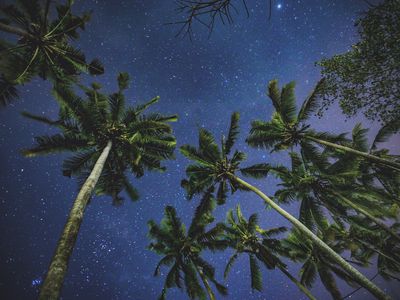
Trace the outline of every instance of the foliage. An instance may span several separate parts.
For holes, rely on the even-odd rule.
[[[194,164],[189,165],[186,170],[188,178],[182,181],[182,186],[187,192],[189,200],[196,194],[202,193],[209,189],[215,189],[218,185],[217,196],[217,200],[218,204],[224,204],[226,200],[229,190],[233,193],[239,189],[245,188],[229,177],[239,171],[244,175],[256,178],[261,178],[266,176],[270,167],[266,164],[258,164],[245,168],[241,168],[240,164],[246,157],[243,152],[235,151],[231,156],[232,148],[237,138],[238,132],[239,113],[232,113],[230,126],[226,140],[223,136],[221,140],[221,145],[219,148],[211,133],[202,128],[199,133],[199,143],[198,148],[188,145],[183,145],[180,149],[182,154],[194,162]]]
[[[155,276],[160,275],[160,268],[164,265],[171,268],[167,274],[163,290],[159,299],[165,299],[168,288],[177,287],[181,289],[185,286],[188,295],[190,299],[206,299],[206,294],[203,288],[199,282],[199,276],[203,283],[207,291],[208,280],[212,282],[222,296],[227,294],[226,288],[215,280],[215,268],[201,257],[202,252],[206,249],[214,251],[217,249],[224,249],[225,245],[221,242],[220,237],[222,231],[220,227],[215,227],[207,231],[206,226],[212,223],[214,219],[209,215],[213,209],[215,201],[209,192],[203,198],[190,225],[188,231],[178,217],[174,208],[170,206],[166,206],[163,221],[158,225],[153,221],[149,221],[149,237],[153,242],[149,245],[149,249],[164,257],[159,262],[154,273]],[[184,286],[182,283],[183,278]]]
[[[144,105],[139,105],[135,107],[125,107],[125,100],[124,91],[128,86],[129,78],[126,73],[121,73],[118,77],[119,90],[109,95],[100,93],[98,84],[93,84],[90,88],[81,86],[85,93],[83,98],[75,94],[69,85],[57,85],[54,90],[54,94],[60,103],[61,107],[58,120],[54,121],[41,116],[25,113],[26,117],[58,128],[61,132],[51,136],[47,135],[36,137],[36,145],[32,148],[23,151],[24,156],[33,156],[66,151],[76,152],[73,156],[65,160],[63,166],[63,175],[68,176],[78,176],[82,183],[87,178],[101,152],[108,142],[112,141],[112,148],[98,183],[95,190],[98,195],[111,195],[115,204],[121,203],[122,198],[118,195],[124,188],[132,200],[138,200],[138,194],[136,190],[129,182],[126,173],[131,172],[137,177],[143,176],[145,170],[164,170],[161,164],[163,160],[173,158],[173,153],[176,143],[169,122],[176,120],[176,116],[164,116],[155,112],[144,116],[143,112],[148,106],[157,102],[159,98],[157,97]]]
[[[70,42],[79,38],[79,29],[83,30],[91,15],[87,11],[80,16],[72,14],[71,7],[74,2],[70,0],[63,4],[55,4],[55,20],[49,20],[52,13],[53,1],[47,0],[42,4],[37,0],[19,0],[14,4],[0,5],[0,30],[18,36],[16,43],[0,39],[0,71],[1,79],[0,90],[0,105],[6,105],[17,96],[14,85],[28,83],[33,77],[38,76],[44,79],[51,79],[54,83],[76,80],[76,75],[85,72],[95,75],[102,74],[104,69],[99,60],[95,59],[87,64],[85,55]]]
[[[396,0],[386,0],[372,8],[355,24],[358,28],[360,39],[348,52],[325,59],[317,63],[322,67],[322,75],[326,80],[321,93],[323,100],[322,105],[319,110],[319,116],[334,102],[338,102],[344,114],[350,117],[361,112],[369,119],[385,123],[400,119],[400,90],[398,82],[400,81],[400,46],[398,42],[400,38],[400,2]]]

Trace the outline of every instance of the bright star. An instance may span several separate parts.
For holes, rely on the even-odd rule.
[[[282,8],[282,4],[277,4],[277,9],[281,9]]]

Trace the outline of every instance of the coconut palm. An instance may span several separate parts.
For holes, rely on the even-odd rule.
[[[392,200],[394,202],[400,204],[400,173],[386,166],[378,164],[370,163],[361,160],[359,168],[361,173],[360,182],[366,186],[373,186],[379,183],[386,192],[385,197]],[[353,136],[352,142],[355,147],[362,151],[368,152],[376,156],[395,161],[399,161],[399,156],[395,155],[389,154],[389,150],[381,147],[377,148],[388,140],[392,136],[398,132],[400,128],[400,120],[395,120],[388,123],[379,130],[373,140],[373,141],[369,147],[368,144],[366,135],[367,131],[366,129],[361,129],[361,125],[356,125],[353,131]],[[358,136],[354,134],[358,127],[359,132]],[[338,157],[343,158],[344,154],[339,154]],[[349,159],[348,159],[343,163],[348,163]]]
[[[128,86],[129,80],[128,74],[122,72],[118,77],[119,91],[108,96],[100,93],[98,84],[86,89],[86,99],[81,98],[68,89],[59,87],[57,93],[62,106],[61,117],[58,121],[53,121],[45,117],[24,113],[27,117],[59,128],[60,133],[50,136],[45,135],[36,138],[36,145],[32,148],[23,151],[24,155],[31,157],[34,156],[66,151],[77,153],[64,161],[64,175],[86,176],[71,210],[41,290],[39,299],[58,299],[70,256],[73,250],[80,226],[82,222],[85,209],[93,192],[111,196],[114,202],[120,202],[122,198],[119,195],[123,189],[135,201],[138,197],[136,189],[130,184],[126,173],[131,172],[138,177],[142,176],[145,169],[152,170],[163,170],[161,160],[172,158],[175,145],[175,139],[171,133],[171,127],[166,122],[175,121],[177,116],[164,116],[154,113],[146,116],[142,114],[145,109],[158,101],[158,97],[145,104],[129,108],[125,107],[125,100],[123,92]]]
[[[301,232],[295,229],[291,232],[287,238],[282,240],[281,246],[293,261],[303,263],[300,272],[300,282],[307,287],[311,288],[318,274],[322,283],[332,296],[333,299],[342,299],[342,296],[337,286],[334,276],[335,275],[342,279],[350,285],[354,285],[354,279],[345,272],[328,256],[319,250],[311,240],[305,238]],[[335,224],[329,225],[325,220],[325,229],[319,230],[318,234],[331,248],[338,252],[342,252],[344,249],[336,241],[330,232]]]
[[[0,73],[1,77],[0,84],[0,104],[5,105],[16,96],[15,85],[28,82],[32,77],[37,75],[44,79],[50,78],[57,81],[65,81],[68,77],[76,75],[83,71],[92,74],[102,74],[104,70],[99,60],[95,59],[91,63],[86,63],[85,55],[69,42],[79,38],[78,28],[83,30],[91,15],[85,12],[82,16],[73,15],[71,11],[73,0],[69,0],[64,4],[55,5],[56,15],[55,20],[50,20],[49,16],[52,10],[52,1],[48,0],[42,2],[38,0],[18,0],[15,4],[1,5],[0,10],[0,30],[17,37],[16,43],[0,40]]]
[[[262,291],[262,277],[257,260],[263,263],[267,269],[273,269],[277,268],[283,272],[309,299],[315,299],[308,289],[303,286],[295,277],[290,274],[285,265],[281,260],[276,253],[280,245],[280,241],[272,237],[278,234],[287,231],[285,227],[274,228],[267,230],[261,229],[258,225],[258,218],[257,214],[252,214],[247,221],[243,216],[239,204],[236,208],[236,219],[231,209],[227,215],[226,224],[221,225],[225,231],[225,239],[230,247],[234,249],[235,253],[231,256],[225,269],[224,276],[226,278],[234,263],[242,253],[247,253],[249,257],[251,280],[251,288]]]
[[[187,190],[189,197],[197,193],[203,192],[209,189],[218,186],[217,199],[220,203],[225,201],[226,195],[228,188],[233,192],[239,189],[253,192],[259,196],[264,201],[266,205],[274,209],[281,215],[289,221],[306,237],[310,239],[319,250],[340,266],[361,285],[367,289],[379,299],[388,299],[388,297],[372,282],[347,262],[337,253],[333,250],[301,222],[283,209],[259,189],[240,178],[236,174],[238,170],[244,175],[251,176],[256,178],[265,177],[271,167],[265,164],[259,164],[246,168],[241,168],[240,163],[245,159],[245,154],[241,152],[237,151],[230,157],[228,157],[238,134],[238,127],[239,113],[233,113],[231,120],[231,124],[227,139],[222,138],[221,149],[217,145],[212,135],[208,131],[201,129],[199,135],[199,147],[197,148],[189,145],[185,145],[180,148],[182,154],[194,162],[194,164],[189,165],[186,170],[187,178],[182,183],[183,187]]]
[[[351,257],[365,266],[369,266],[372,261],[376,261],[376,266],[379,274],[386,280],[394,279],[400,281],[400,245],[397,239],[394,238],[389,234],[374,224],[366,218],[359,218],[352,223],[348,230],[343,226],[339,225],[335,226],[333,234],[335,234],[335,239],[345,248],[351,250]],[[398,222],[392,226],[398,229],[400,228],[400,224]]]
[[[148,248],[163,256],[156,268],[154,275],[159,276],[161,266],[166,265],[171,267],[166,277],[165,284],[159,299],[165,299],[168,288],[176,287],[183,289],[181,280],[183,277],[186,291],[190,299],[206,299],[206,292],[210,300],[215,300],[216,298],[210,284],[211,281],[222,296],[227,294],[226,288],[215,280],[215,268],[201,257],[202,251],[206,249],[214,250],[225,248],[224,243],[218,239],[222,231],[218,226],[206,231],[206,226],[213,222],[211,214],[207,212],[212,209],[214,200],[211,193],[207,192],[203,198],[201,204],[197,209],[191,224],[187,230],[178,217],[174,208],[170,206],[165,207],[165,216],[159,227],[154,221],[149,221],[149,236],[153,241]],[[203,284],[203,288],[199,282],[199,277]]]
[[[367,152],[357,150],[348,146],[344,135],[332,135],[325,132],[317,132],[311,129],[309,124],[307,124],[307,120],[318,106],[317,100],[318,98],[317,93],[323,81],[320,81],[312,93],[303,103],[298,113],[296,115],[296,105],[294,92],[295,84],[296,83],[292,82],[284,86],[280,92],[277,80],[271,80],[268,86],[268,94],[275,109],[271,121],[266,122],[258,120],[252,122],[252,127],[247,142],[250,146],[269,149],[272,148],[272,152],[282,150],[298,145],[306,152],[312,153],[313,143],[316,143],[321,146],[331,148],[336,151],[347,152],[355,156],[359,156],[368,161],[389,167],[400,172],[400,163],[389,159],[380,157]],[[313,159],[311,154],[310,159]]]
[[[385,203],[384,199],[377,189],[360,185],[355,182],[359,172],[354,169],[354,160],[347,163],[341,160],[329,165],[328,167],[322,170],[309,163],[302,161],[296,153],[290,153],[292,164],[292,169],[290,170],[282,166],[270,169],[283,181],[279,184],[282,188],[276,191],[275,196],[280,202],[286,203],[295,200],[301,201],[300,210],[300,220],[310,228],[315,228],[315,225],[323,225],[325,218],[323,212],[325,206],[331,213],[331,217],[336,218],[340,217],[347,218],[347,209],[354,210],[357,214],[365,216],[391,235],[396,239],[400,241],[400,235],[381,220],[387,217],[396,217],[391,211],[391,207],[390,203]]]

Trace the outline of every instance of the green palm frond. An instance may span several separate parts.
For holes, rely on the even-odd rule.
[[[239,120],[239,113],[235,112],[236,113],[233,113],[231,117],[231,121],[227,138],[224,144],[224,153],[225,155],[229,155],[231,150],[233,146],[236,141],[237,137],[239,133],[239,128],[238,124]]]
[[[239,253],[237,252],[235,252],[229,259],[227,264],[224,270],[224,278],[228,278],[227,277],[233,265],[238,258],[239,257]]]
[[[252,289],[257,289],[255,290],[261,291],[262,289],[262,281],[260,269],[256,259],[254,255],[250,253],[249,258],[250,267],[251,285]]]
[[[244,168],[240,169],[240,172],[245,176],[246,176],[259,179],[260,178],[265,178],[270,170],[270,166],[269,165],[264,163],[259,163],[261,164],[256,164],[249,167]]]
[[[2,76],[0,76],[0,106],[4,107],[10,104],[10,103],[18,98],[18,92],[14,84]]]
[[[73,135],[67,135],[58,134],[51,136],[40,136],[35,138],[37,146],[22,151],[23,155],[29,157],[34,157],[34,156],[60,152],[67,151],[76,151],[85,148],[89,146],[89,142],[86,138]]]

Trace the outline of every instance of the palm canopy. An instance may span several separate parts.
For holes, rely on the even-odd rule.
[[[325,163],[326,167],[322,169],[309,162],[302,160],[295,152],[290,153],[292,165],[290,170],[283,166],[275,167],[271,167],[271,172],[277,175],[283,181],[277,185],[281,187],[275,193],[276,198],[279,202],[286,203],[297,200],[301,201],[300,210],[300,219],[305,225],[311,229],[315,229],[316,226],[324,226],[325,222],[325,208],[330,212],[330,218],[347,220],[349,215],[349,210],[354,210],[356,214],[362,214],[365,212],[379,223],[378,219],[388,217],[394,217],[391,211],[391,203],[385,200],[379,189],[364,186],[357,183],[356,180],[359,175],[357,168],[358,165],[353,160],[346,163],[341,160],[331,163],[326,159]],[[322,161],[321,157],[317,160]],[[383,223],[382,226],[387,227]]]
[[[372,163],[368,163],[362,160],[359,162],[360,176],[360,182],[365,186],[376,186],[377,182],[386,192],[386,197],[399,204],[400,204],[400,173],[384,165]],[[399,162],[400,161],[400,157],[389,153],[389,150],[381,147],[392,136],[399,132],[400,128],[400,120],[395,120],[388,123],[381,128],[379,130],[373,139],[371,144],[369,145],[366,137],[367,129],[363,129],[359,123],[354,127],[353,132],[352,144],[358,149],[362,151],[368,152],[376,156]],[[349,157],[344,154],[338,153],[337,156],[347,164],[352,158],[354,161],[354,157]]]
[[[236,208],[236,219],[232,209],[227,214],[226,223],[220,225],[225,230],[224,238],[229,246],[235,250],[235,253],[231,256],[225,269],[224,275],[226,278],[234,263],[241,253],[246,253],[249,255],[249,259],[251,275],[251,287],[259,291],[262,291],[262,277],[257,259],[263,263],[267,269],[274,269],[278,265],[285,267],[284,263],[279,258],[275,253],[279,245],[279,240],[272,238],[275,235],[286,231],[286,227],[282,227],[265,230],[261,229],[258,224],[258,218],[257,214],[252,214],[247,221],[242,214],[239,204]]]
[[[378,272],[384,279],[389,280],[393,279],[400,280],[400,245],[398,240],[365,218],[360,218],[347,229],[341,225],[335,226],[333,234],[334,234],[338,244],[342,247],[350,250],[351,257],[364,266],[368,266],[375,261]],[[400,224],[398,223],[393,225],[397,230],[400,228]]]
[[[324,132],[317,132],[311,128],[307,121],[309,117],[313,114],[318,106],[318,91],[323,83],[322,79],[307,99],[303,103],[297,114],[296,104],[294,90],[295,86],[294,82],[284,85],[280,92],[277,80],[271,80],[268,86],[268,95],[272,101],[275,110],[270,121],[265,122],[260,120],[253,121],[250,133],[246,141],[252,147],[271,149],[275,151],[285,150],[298,145],[300,146],[304,156],[310,160],[314,160],[315,147],[312,143],[316,143],[321,146],[330,148],[336,152],[346,152],[354,156],[358,156],[368,161],[389,167],[399,172],[400,170],[400,164],[391,157],[380,157],[367,152],[352,148],[344,134],[334,135]]]
[[[309,240],[304,237],[298,230],[294,229],[287,238],[281,241],[281,245],[285,252],[294,262],[302,262],[303,264],[300,270],[301,283],[310,288],[311,288],[318,274],[325,288],[327,289],[334,299],[342,299],[342,296],[337,286],[334,275],[342,279],[347,283],[351,285],[354,285],[354,280],[327,256],[321,251]],[[323,229],[318,232],[319,237],[334,250],[339,253],[340,253],[344,250],[339,243],[336,243],[335,236],[332,232],[334,231],[335,224],[329,225],[327,221],[325,221],[325,225]]]
[[[65,160],[63,166],[63,173],[67,176],[78,175],[81,179],[85,179],[97,160],[104,147],[111,141],[112,147],[95,191],[99,194],[111,195],[116,203],[120,202],[119,194],[124,188],[132,200],[138,199],[137,190],[130,184],[125,173],[129,171],[139,177],[143,175],[145,170],[165,170],[161,165],[162,160],[172,158],[176,142],[171,127],[168,123],[177,120],[177,115],[165,116],[157,113],[143,114],[144,110],[158,101],[158,96],[147,103],[133,107],[126,107],[125,102],[124,90],[128,87],[129,77],[127,73],[120,73],[118,77],[119,90],[109,95],[100,93],[98,84],[93,84],[91,88],[82,87],[85,91],[85,99],[77,95],[69,88],[65,86],[58,86],[54,91],[61,105],[60,118],[54,121],[45,117],[24,113],[26,117],[59,128],[60,133],[50,136],[42,136],[36,137],[36,145],[32,148],[23,151],[24,156],[34,156],[67,151],[76,153],[75,155]]]
[[[200,129],[199,134],[199,143],[198,148],[189,145],[185,145],[180,148],[182,154],[195,163],[190,165],[185,169],[188,179],[182,180],[182,185],[186,190],[190,199],[196,194],[201,193],[209,189],[218,186],[217,195],[218,204],[223,204],[226,200],[228,191],[234,192],[238,189],[245,189],[238,183],[230,179],[238,170],[244,175],[256,178],[261,178],[267,175],[269,168],[268,164],[258,164],[245,168],[241,168],[240,164],[245,160],[246,156],[244,153],[236,150],[231,156],[232,149],[239,133],[239,113],[235,112],[232,116],[227,138],[222,137],[221,142],[221,146],[219,147],[211,133],[204,129]]]
[[[222,231],[218,226],[208,230],[205,227],[214,221],[210,213],[213,208],[215,200],[212,197],[211,193],[206,193],[197,209],[191,224],[187,230],[185,226],[177,216],[175,209],[168,205],[165,209],[165,216],[159,226],[153,221],[149,221],[149,236],[152,240],[149,249],[163,256],[156,268],[154,275],[158,276],[162,265],[171,267],[167,275],[160,299],[165,299],[166,295],[167,289],[174,287],[183,288],[182,279],[188,295],[190,299],[206,299],[205,287],[210,299],[216,299],[208,282],[210,280],[222,295],[226,295],[227,291],[225,287],[216,281],[214,267],[201,257],[202,251],[208,249],[212,251],[225,248],[224,244],[219,237]],[[198,275],[203,283],[204,288],[200,285]]]
[[[91,15],[86,12],[79,16],[72,14],[71,7],[74,1],[69,0],[64,4],[55,4],[55,18],[51,21],[49,16],[52,11],[52,1],[26,0],[19,0],[14,4],[0,5],[0,30],[18,36],[16,43],[0,39],[0,104],[5,105],[18,95],[14,85],[28,82],[33,77],[37,75],[44,79],[49,78],[64,81],[82,72],[88,72],[93,75],[103,74],[104,69],[99,60],[95,59],[87,64],[84,54],[77,48],[73,46],[70,42],[79,38],[79,29],[83,30]]]
[[[258,147],[262,147],[276,151],[284,150],[300,144],[307,149],[311,145],[302,138],[306,134],[317,135],[306,122],[310,116],[314,113],[318,106],[316,93],[323,82],[319,82],[316,87],[310,95],[303,103],[298,113],[296,113],[296,102],[294,90],[295,86],[295,82],[291,82],[283,86],[280,92],[277,80],[271,80],[268,85],[268,95],[271,100],[275,110],[270,121],[266,122],[259,120],[253,121],[250,134],[246,141],[251,146]],[[344,135],[332,136],[326,133],[317,134],[332,141],[344,141]]]

